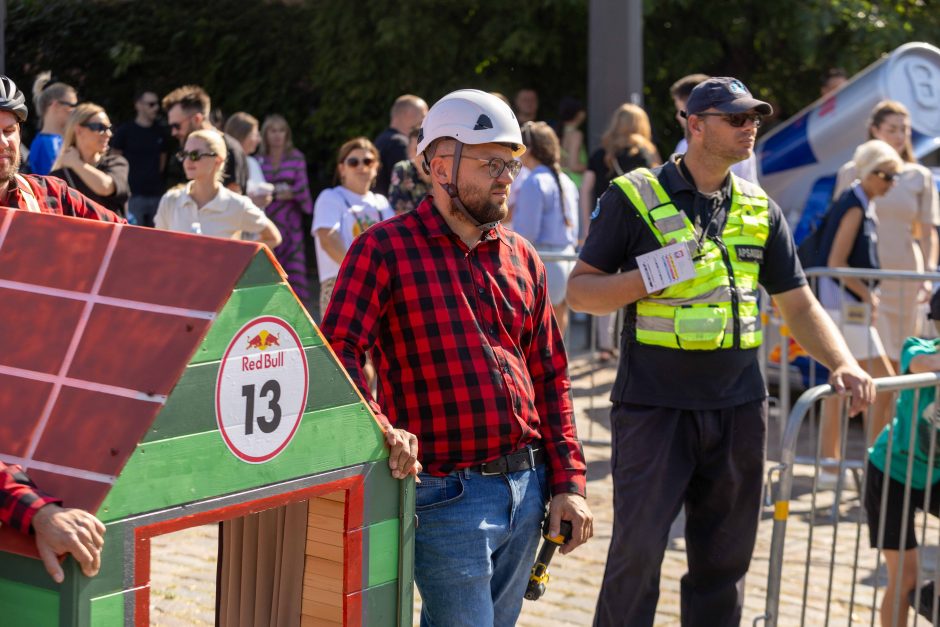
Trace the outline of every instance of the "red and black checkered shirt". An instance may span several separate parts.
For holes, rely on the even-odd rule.
[[[337,355],[381,421],[415,434],[419,441],[419,458],[428,473],[439,475],[488,461],[530,445],[546,448],[553,493],[585,493],[585,464],[574,422],[565,348],[548,299],[545,269],[531,245],[516,234],[497,225],[471,250],[454,234],[428,197],[413,211],[376,224],[354,241],[342,264],[322,328]],[[365,354],[370,354],[378,374],[378,404],[371,399],[362,367]]]
[[[36,512],[45,505],[55,503],[61,503],[60,499],[55,499],[39,491],[19,466],[0,463],[0,523],[11,526],[23,533],[29,533],[32,519]]]
[[[64,181],[55,177],[27,174],[22,176],[28,183],[41,212],[111,222],[126,222],[126,220],[68,186]],[[29,204],[25,197],[25,192],[18,186],[11,183],[8,191],[0,206],[29,210]]]

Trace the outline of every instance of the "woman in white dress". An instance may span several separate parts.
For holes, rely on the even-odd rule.
[[[938,239],[936,227],[940,222],[940,206],[932,171],[916,162],[912,149],[910,116],[903,104],[895,101],[882,101],[872,110],[869,126],[869,138],[884,140],[897,151],[904,162],[898,181],[889,192],[873,201],[874,211],[878,221],[878,253],[882,269],[922,272],[936,270],[938,262]],[[893,368],[897,371],[901,347],[906,337],[920,335],[926,320],[922,304],[929,299],[932,289],[929,281],[919,284],[908,281],[886,281],[880,283],[881,297],[875,324]],[[846,164],[839,171],[835,193],[836,198],[857,179],[854,161]]]

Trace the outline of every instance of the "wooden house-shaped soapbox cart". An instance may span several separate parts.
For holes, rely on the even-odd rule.
[[[150,625],[150,542],[153,537],[204,524],[234,519],[291,503],[308,504],[302,591],[302,625],[404,625],[412,623],[414,481],[397,481],[388,473],[386,448],[376,420],[290,288],[268,249],[256,244],[0,209],[0,327],[6,340],[0,355],[0,460],[22,465],[40,488],[98,516],[108,526],[99,576],[86,579],[72,558],[65,559],[66,581],[57,586],[45,572],[31,538],[0,527],[0,625],[83,626]]]

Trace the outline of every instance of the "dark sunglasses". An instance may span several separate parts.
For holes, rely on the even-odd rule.
[[[898,173],[892,174],[879,170],[873,170],[871,173],[886,182],[892,183],[896,183],[899,179]]]
[[[159,106],[159,102],[157,101],[142,101],[142,104],[146,106],[151,108],[155,108]]]
[[[190,151],[184,151],[182,150],[177,153],[177,158],[181,163],[188,159],[194,162],[198,162],[202,157],[213,157],[218,154],[214,152],[208,152],[202,153],[196,150]]]
[[[731,126],[737,128],[743,127],[748,121],[753,122],[755,128],[759,128],[762,124],[763,116],[759,114],[746,112],[742,113],[723,113],[707,112],[703,113],[692,114],[701,117],[720,117]]]
[[[100,134],[104,134],[112,131],[112,127],[113,126],[98,122],[88,122],[80,125],[81,126],[88,129]]]
[[[360,159],[356,157],[349,157],[345,160],[345,164],[349,167],[356,168],[361,164],[368,168],[376,162],[375,158],[367,157]]]
[[[70,108],[74,108],[78,106],[79,103],[76,100],[75,102],[63,100],[57,100],[58,103],[62,105]]]

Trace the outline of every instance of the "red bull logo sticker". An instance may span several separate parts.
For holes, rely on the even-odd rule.
[[[309,383],[307,360],[298,334],[288,322],[275,316],[262,316],[249,321],[232,338],[222,359],[216,385],[216,414],[219,431],[228,449],[242,461],[255,464],[264,463],[274,458],[288,446],[300,424],[307,400]]]

